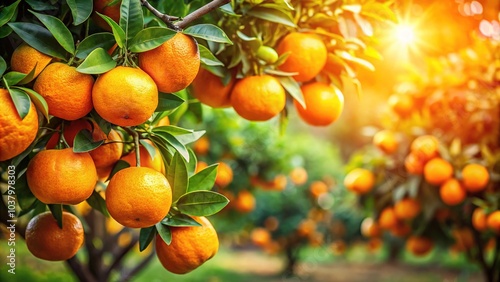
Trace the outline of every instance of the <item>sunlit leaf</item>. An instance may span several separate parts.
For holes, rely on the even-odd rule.
[[[170,228],[162,223],[163,222],[160,222],[155,225],[155,226],[158,233],[164,242],[169,246],[172,240],[172,234]]]
[[[31,101],[29,96],[23,91],[18,89],[12,88],[8,90],[16,109],[18,114],[21,119],[24,119],[28,114],[30,110],[31,105]]]
[[[218,193],[210,191],[196,191],[187,193],[178,199],[176,207],[183,213],[188,215],[197,216],[207,216],[212,215],[218,212],[224,208],[228,204],[229,200],[224,196]]]
[[[153,49],[161,45],[168,40],[174,36],[176,32],[167,28],[159,27],[151,27],[142,30],[137,33],[130,41],[128,45],[129,50],[133,52],[138,53],[148,51]]]
[[[168,217],[163,220],[162,221],[163,224],[169,226],[180,227],[201,226],[201,224],[199,223],[191,217],[187,215],[181,214],[177,214],[172,217]]]
[[[207,40],[207,41],[211,41],[223,43],[232,44],[231,40],[228,37],[222,29],[214,25],[210,24],[197,24],[199,25],[194,25],[187,28],[182,33],[195,37]]]
[[[188,176],[186,164],[185,160],[177,153],[176,153],[167,169],[166,176],[170,185],[172,189],[172,197],[173,201],[175,201],[184,194],[186,193],[189,181]]]
[[[102,213],[104,216],[109,217],[109,213],[107,209],[105,199],[101,196],[102,195],[94,190],[91,196],[86,200],[89,205],[93,208]]]
[[[81,41],[78,45],[76,49],[76,58],[82,59],[86,57],[94,50],[98,48],[102,48],[108,51],[115,43],[115,39],[113,34],[108,32],[104,32],[102,33],[97,33],[90,35]]]
[[[11,20],[15,13],[18,5],[21,1],[19,0],[13,3],[8,6],[4,7],[1,9],[0,10],[0,27],[4,25]]]
[[[13,86],[12,88],[21,90],[22,91],[26,92],[29,96],[31,100],[39,111],[43,114],[47,121],[49,120],[48,107],[48,105],[45,99],[39,94],[33,90],[29,88]]]
[[[88,74],[99,74],[104,73],[114,68],[117,64],[107,52],[102,48],[97,48],[92,51],[86,58],[76,69],[78,72]]]
[[[120,48],[125,48],[126,46],[126,37],[125,32],[119,24],[117,23],[111,18],[105,15],[96,12],[97,16],[98,15],[106,21],[112,29],[113,34],[115,38],[115,40],[117,44]]]
[[[188,188],[188,192],[204,190],[210,190],[213,188],[215,181],[217,173],[218,164],[214,164],[205,168],[197,173],[190,177],[189,182]]]

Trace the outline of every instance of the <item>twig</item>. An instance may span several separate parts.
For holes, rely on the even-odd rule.
[[[170,28],[176,30],[181,30],[177,26],[172,23],[172,21],[180,20],[179,19],[179,17],[172,16],[165,14],[164,14],[159,11],[154,7],[146,0],[141,0],[141,5],[142,5],[152,12],[155,16],[159,18]]]
[[[113,261],[106,271],[106,277],[110,277],[111,272],[119,266],[122,262],[127,253],[136,245],[139,240],[139,236],[135,234],[132,238],[130,243],[126,246],[122,248],[121,248],[116,252],[112,254],[113,256]]]

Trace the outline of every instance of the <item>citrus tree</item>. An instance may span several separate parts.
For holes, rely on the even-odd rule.
[[[25,239],[29,250],[36,257],[47,260],[65,261],[81,281],[105,281],[116,275],[120,280],[129,278],[142,268],[156,255],[167,270],[179,274],[190,272],[215,255],[218,248],[217,233],[205,217],[221,211],[228,202],[228,197],[211,190],[216,181],[217,165],[208,165],[202,170],[190,144],[200,139],[206,131],[180,127],[186,116],[202,117],[200,102],[213,107],[232,107],[242,117],[251,121],[266,121],[278,115],[285,122],[289,98],[303,120],[312,125],[325,126],[335,121],[343,109],[342,75],[358,85],[356,67],[374,68],[366,59],[379,55],[370,45],[374,27],[381,22],[394,19],[388,4],[372,1],[361,4],[341,1],[181,1],[64,1],[21,0],[4,2],[0,8],[0,78],[0,167],[2,174],[2,222],[12,229],[11,238],[19,234]],[[125,267],[124,258],[133,249],[146,250],[154,240],[155,249],[134,267]],[[10,272],[15,273],[15,248],[10,248]],[[83,244],[87,253],[75,256]]]
[[[366,212],[367,218],[361,226],[361,232],[368,237],[380,237],[383,230],[395,237],[404,238],[407,250],[417,256],[426,256],[437,246],[449,247],[465,253],[468,258],[480,266],[487,281],[497,281],[500,277],[500,233],[499,224],[500,194],[498,190],[498,161],[499,111],[498,96],[499,92],[498,41],[475,34],[471,45],[466,48],[441,57],[427,59],[426,70],[409,72],[395,88],[395,92],[387,101],[387,111],[382,116],[381,124],[384,128],[373,135],[373,144],[353,155],[347,169],[344,184],[347,189],[359,196],[359,202]]]

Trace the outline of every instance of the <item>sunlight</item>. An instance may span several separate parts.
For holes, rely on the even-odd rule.
[[[416,38],[413,26],[403,23],[402,24],[396,25],[394,28],[394,35],[393,35],[395,39],[398,43],[399,45],[408,46],[412,45],[415,41]]]

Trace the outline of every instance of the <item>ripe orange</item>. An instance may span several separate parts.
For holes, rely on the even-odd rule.
[[[487,226],[496,233],[499,234],[500,234],[500,210],[496,210],[488,215],[487,220]]]
[[[379,227],[376,221],[373,220],[373,218],[367,217],[362,221],[361,226],[361,234],[367,238],[371,238],[380,236],[381,232]]]
[[[444,203],[451,206],[460,204],[464,201],[467,195],[466,196],[466,191],[460,182],[456,179],[455,178],[451,178],[442,184],[440,188],[440,196],[441,198]]]
[[[339,118],[343,110],[344,104],[344,98],[342,93],[336,87],[320,82],[314,82],[303,85],[301,88],[305,102],[306,108],[301,105],[294,99],[294,104],[300,117],[308,124],[316,126],[325,126],[331,124]]]
[[[380,238],[374,237],[376,238],[370,238],[369,242],[368,240],[368,245],[367,245],[369,252],[373,253],[379,250],[383,245],[383,240]]]
[[[49,65],[40,73],[34,84],[33,89],[41,95],[46,101],[48,105],[49,114],[67,120],[75,120],[83,117],[89,113],[93,108],[92,99],[92,90],[94,83],[94,78],[89,74],[84,74],[77,71],[75,67],[70,66],[63,63],[56,62]]]
[[[389,97],[388,103],[391,109],[397,114],[402,117],[407,117],[411,114],[413,110],[414,104],[413,98],[409,95],[403,94],[394,94]]]
[[[117,172],[111,179],[106,190],[106,205],[110,214],[116,221],[125,226],[132,228],[142,228],[151,226],[159,222],[166,216],[170,209],[172,202],[172,193],[170,185],[165,176],[159,172],[147,167],[128,167]]]
[[[398,219],[396,215],[393,207],[385,207],[381,212],[378,219],[378,224],[380,228],[384,229],[389,230],[396,226],[398,223]]]
[[[391,154],[395,152],[397,150],[398,146],[398,142],[397,140],[394,132],[390,130],[381,130],[374,135],[373,140],[373,144],[383,152],[387,154]]]
[[[289,176],[290,176],[291,181],[296,185],[302,185],[306,183],[308,178],[308,174],[306,170],[304,168],[300,167],[296,167],[291,171]]]
[[[92,134],[94,140],[105,140],[105,143],[100,146],[94,150],[89,152],[94,162],[97,169],[101,169],[109,167],[114,165],[121,158],[123,149],[122,137],[116,130],[112,129],[107,136],[97,125],[98,124],[94,124],[94,130]],[[113,143],[106,143],[111,142]]]
[[[467,228],[460,228],[452,230],[452,235],[454,238],[458,246],[461,250],[467,250],[472,248],[475,246],[475,242],[473,233],[471,229]]]
[[[268,244],[271,240],[271,235],[267,229],[263,228],[257,228],[253,229],[250,235],[251,240],[254,245],[261,247],[263,247]]]
[[[198,161],[196,166],[195,173],[197,173],[207,167],[208,167],[208,164],[206,162],[202,161]]]
[[[141,167],[147,167],[155,170],[159,172],[164,172],[164,163],[159,150],[155,146],[156,152],[153,158],[148,151],[144,146],[140,145],[139,153],[140,157]],[[133,149],[131,152],[124,156],[120,159],[130,164],[130,166],[134,167],[137,165],[136,158],[136,153]],[[151,145],[154,146],[150,141],[146,141]]]
[[[202,226],[186,227],[169,227],[172,235],[172,240],[170,245],[166,244],[158,234],[156,238],[156,249],[157,255],[164,268],[173,273],[180,274],[185,274],[195,269],[214,256],[218,252],[219,242],[216,232],[209,220],[203,217],[195,218]]]
[[[279,114],[285,108],[286,96],[285,91],[277,79],[268,75],[262,75],[260,76],[252,76],[246,77],[236,82],[231,94],[231,103],[236,112],[242,117],[251,121],[265,121],[270,119]]]
[[[189,36],[179,32],[174,36],[156,48],[139,54],[139,67],[151,76],[151,77],[157,85],[159,90],[164,93],[170,93],[179,91],[185,88],[191,84],[195,78],[199,70],[200,64],[200,55],[197,43],[194,39]]]
[[[418,137],[414,139],[411,145],[411,149],[412,153],[422,161],[426,162],[435,157],[439,156],[439,142],[434,136],[430,135],[424,135]]]
[[[287,72],[297,72],[298,74],[293,76],[296,81],[301,82],[309,81],[317,75],[322,70],[326,63],[327,59],[327,49],[321,38],[313,34],[293,32],[284,37],[279,44],[276,50],[280,56],[287,52],[289,54],[285,62],[278,67],[281,70]]]
[[[210,142],[208,138],[209,137],[204,136],[195,141],[193,145],[193,150],[196,154],[197,155],[206,155],[208,152],[210,148]]]
[[[329,190],[328,186],[322,181],[315,181],[310,184],[309,189],[310,192],[313,197],[316,198],[320,197],[323,194],[327,193]]]
[[[411,174],[419,175],[423,173],[424,169],[424,161],[421,160],[415,153],[411,152],[406,156],[404,163],[406,171]]]
[[[237,195],[235,201],[234,199],[233,205],[235,209],[236,210],[241,213],[247,213],[252,212],[255,208],[256,203],[255,198],[252,193],[246,190],[241,190]]]
[[[366,194],[372,190],[375,182],[375,178],[372,172],[366,169],[360,168],[355,168],[345,176],[344,180],[344,184],[347,189],[358,194]]]
[[[30,220],[26,228],[25,239],[28,249],[35,257],[46,260],[53,261],[57,261],[68,260],[76,254],[84,242],[84,230],[81,221],[74,215],[63,210],[62,219],[62,230],[57,224],[57,222],[50,212],[45,212],[37,215]]]
[[[423,256],[429,253],[433,248],[434,244],[432,240],[428,238],[420,236],[412,236],[407,239],[406,244],[406,249],[414,255],[417,256]]]
[[[278,229],[279,225],[280,224],[278,219],[277,218],[273,216],[270,216],[266,218],[264,222],[264,227],[268,230],[272,232],[272,231],[276,231]]]
[[[93,0],[93,9],[94,13],[92,14],[92,18],[97,25],[107,31],[111,31],[111,28],[106,21],[95,13],[98,12],[111,18],[116,22],[119,23],[120,17],[120,9],[121,1],[107,0]]]
[[[313,233],[316,229],[316,223],[311,219],[305,219],[303,220],[302,220],[297,228],[297,231],[298,235],[302,237],[306,237]]]
[[[77,134],[82,130],[86,129],[92,132],[92,126],[90,122],[86,119],[79,119],[72,121],[68,124],[66,123],[64,127],[64,132],[63,134],[64,138],[70,147],[73,147],[74,140]],[[47,149],[54,149],[57,145],[59,141],[60,136],[59,132],[55,132],[51,137],[47,143],[46,146]],[[57,129],[60,130],[59,126]]]
[[[11,61],[11,70],[13,71],[20,72],[26,74],[30,73],[36,66],[34,74],[35,79],[42,71],[51,61],[52,57],[49,56],[42,53],[30,46],[25,43],[23,43],[17,47],[12,54]]]
[[[23,120],[20,118],[8,91],[8,90],[0,88],[0,161],[4,161],[12,158],[22,153],[35,140],[38,130],[38,115],[35,107],[33,103],[30,103],[30,110]]]
[[[404,237],[408,236],[411,232],[412,230],[410,225],[406,222],[402,221],[398,221],[395,226],[393,226],[390,230],[390,231],[393,236],[400,237]]]
[[[488,228],[487,221],[487,215],[483,209],[481,208],[477,208],[473,211],[472,218],[472,224],[475,229],[479,231],[484,231]]]
[[[396,217],[402,220],[409,220],[414,218],[419,214],[421,210],[421,206],[419,201],[417,199],[411,198],[405,198],[397,202],[394,206],[394,210]]]
[[[213,74],[204,68],[200,68],[199,72],[194,80],[191,84],[191,92],[194,97],[198,99],[201,103],[205,104],[214,108],[218,108],[229,107],[231,104],[230,98],[230,94],[235,82],[233,77],[226,86],[221,82],[221,78]]]
[[[453,176],[453,168],[451,164],[447,161],[443,159],[436,157],[427,162],[424,167],[424,174],[425,180],[429,183],[433,185],[440,185],[449,179]]]
[[[477,164],[468,164],[463,168],[462,173],[462,181],[465,188],[468,192],[474,193],[479,192],[485,189],[489,181],[489,175],[488,170],[484,166]]]
[[[135,126],[143,123],[151,117],[155,110],[158,104],[158,89],[155,83],[148,74],[138,68],[119,66],[99,76],[95,83],[92,92],[92,99],[95,109],[100,116],[111,123],[122,126]]]
[[[46,204],[68,204],[75,205],[89,198],[93,191],[97,180],[97,174],[95,166],[91,156],[87,153],[74,153],[71,148],[59,150],[50,149],[41,151],[34,156],[29,163],[26,171],[28,186],[37,199]]]
[[[217,169],[217,174],[215,182],[216,185],[222,188],[225,187],[230,184],[233,180],[233,173],[232,169],[229,165],[224,162],[220,162]]]

